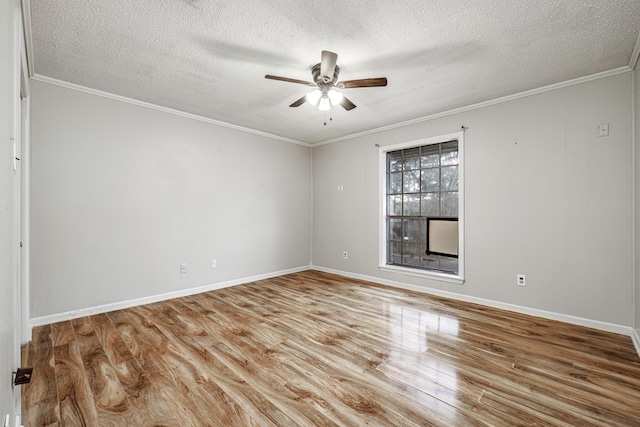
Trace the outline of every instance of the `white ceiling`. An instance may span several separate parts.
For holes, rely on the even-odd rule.
[[[640,28],[640,0],[484,0],[416,0],[410,1],[292,0],[30,0],[34,75],[55,79],[310,144],[338,138],[629,65]],[[265,73],[311,81],[310,67],[319,62],[322,49],[337,52],[341,80],[388,77],[388,87],[347,89],[342,92],[358,107],[348,112],[339,107],[332,110],[333,120],[324,125],[325,114],[307,103],[295,109],[288,106],[310,90],[306,86],[264,79]]]

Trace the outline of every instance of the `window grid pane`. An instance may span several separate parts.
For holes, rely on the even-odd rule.
[[[458,141],[450,141],[441,143],[388,152],[387,159],[387,264],[409,267],[451,273],[458,273],[458,259],[449,257],[425,254],[426,244],[426,218],[434,216],[458,217]]]

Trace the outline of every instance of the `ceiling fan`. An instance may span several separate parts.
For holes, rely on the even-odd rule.
[[[322,51],[321,58],[321,62],[313,66],[311,71],[314,82],[308,82],[301,80],[271,75],[265,75],[265,78],[270,79],[300,84],[316,88],[316,89],[292,103],[289,107],[298,107],[307,101],[323,111],[331,110],[331,106],[341,105],[347,111],[354,109],[356,105],[335,89],[342,89],[386,86],[388,81],[386,77],[342,81],[338,82],[340,68],[337,64],[337,54],[329,51]]]

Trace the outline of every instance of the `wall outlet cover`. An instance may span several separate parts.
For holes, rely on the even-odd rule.
[[[609,124],[607,123],[603,124],[598,125],[598,137],[602,137],[610,135],[609,134]]]

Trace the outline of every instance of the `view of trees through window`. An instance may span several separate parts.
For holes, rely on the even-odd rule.
[[[438,255],[426,255],[426,217],[441,217],[458,218],[458,172],[459,162],[457,141],[448,141],[440,143],[387,152],[386,231],[387,229],[387,264],[458,274],[458,258]]]

